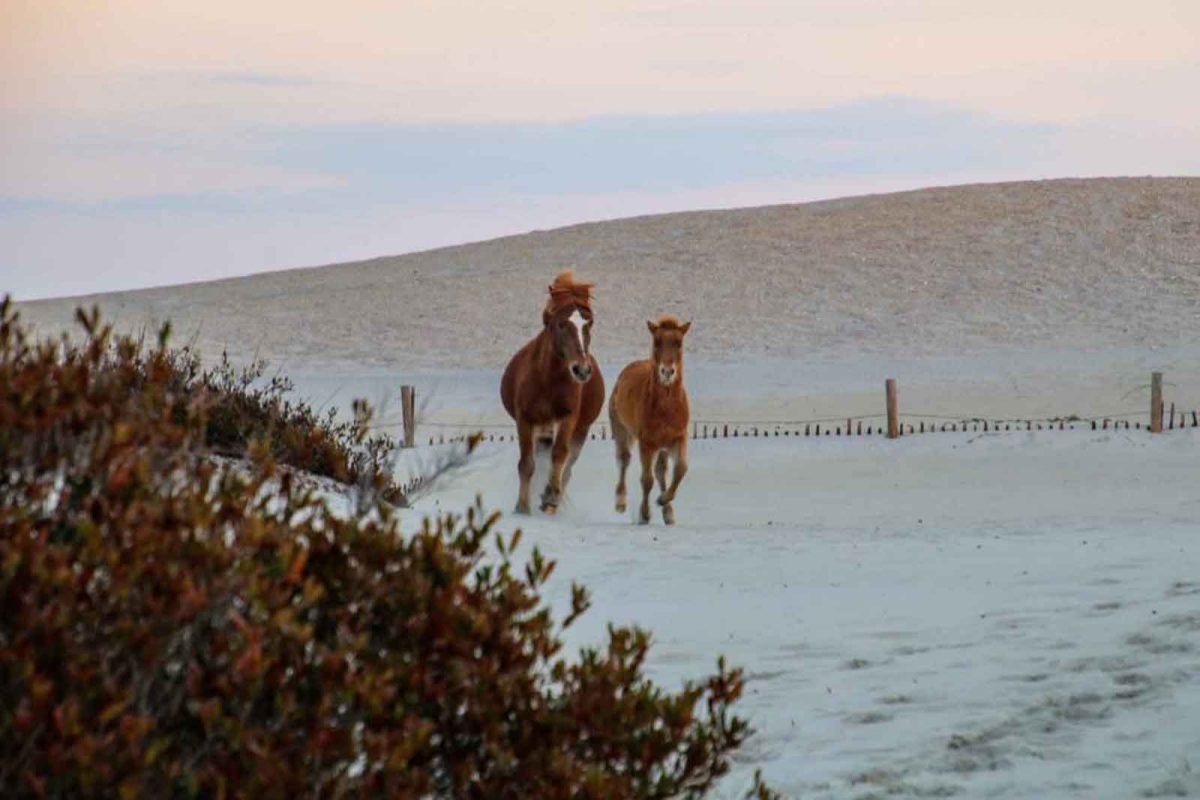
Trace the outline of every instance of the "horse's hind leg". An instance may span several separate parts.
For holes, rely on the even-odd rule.
[[[515,513],[526,514],[530,513],[530,484],[534,471],[534,428],[526,423],[518,422],[518,435],[520,454],[518,466],[519,484],[518,500]]]
[[[671,486],[659,497],[658,502],[662,508],[664,523],[672,526],[675,521],[675,516],[673,504],[679,485],[688,471],[687,456],[687,441],[685,437],[673,448],[675,464]],[[664,463],[664,458],[660,455],[660,463]]]
[[[624,513],[627,508],[626,474],[631,460],[631,437],[624,425],[612,414],[611,419],[618,469],[618,481],[616,487],[615,509],[619,513]]]
[[[641,482],[643,494],[639,517],[639,522],[644,525],[650,522],[650,494],[654,484],[653,470],[656,451],[644,443],[639,443],[639,451],[642,469]]]

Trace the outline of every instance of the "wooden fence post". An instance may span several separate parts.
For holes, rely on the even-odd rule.
[[[1162,372],[1153,372],[1151,386],[1151,420],[1150,429],[1152,433],[1158,433],[1162,432],[1163,403],[1162,400]]]
[[[415,391],[413,386],[404,384],[401,388],[404,439],[403,448],[414,448],[416,443],[415,434]]]
[[[886,403],[888,426],[888,438],[896,438],[900,435],[898,421],[896,379],[888,378],[885,383]]]

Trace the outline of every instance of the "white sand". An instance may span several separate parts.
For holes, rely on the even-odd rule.
[[[1160,435],[1085,432],[915,437],[898,440],[729,440],[694,444],[691,470],[675,503],[680,525],[640,527],[611,509],[615,470],[611,442],[589,443],[576,470],[568,504],[557,518],[506,519],[559,564],[550,594],[560,611],[568,607],[570,579],[592,589],[595,606],[568,638],[573,645],[600,643],[606,621],[647,625],[656,635],[649,671],[668,685],[712,670],[717,652],[746,668],[751,680],[742,709],[758,730],[719,797],[736,797],[756,766],[789,795],[808,798],[884,797],[1125,798],[1140,796],[1195,796],[1200,790],[1200,503],[1194,486],[1198,431]],[[515,447],[488,444],[473,464],[420,503],[417,511],[462,510],[480,491],[489,507],[510,508],[516,492]]]

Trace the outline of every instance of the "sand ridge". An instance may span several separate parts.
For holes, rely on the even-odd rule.
[[[613,359],[637,358],[646,347],[644,320],[667,311],[695,321],[691,356],[719,362],[746,356],[786,359],[837,358],[866,354],[912,356],[1048,347],[1061,348],[1152,347],[1200,335],[1200,178],[1104,178],[958,186],[791,205],[668,214],[590,223],[405,255],[196,284],[20,304],[23,315],[46,333],[69,325],[74,305],[98,303],[107,316],[132,329],[170,317],[179,338],[193,338],[208,356],[226,349],[238,360],[257,354],[292,367],[350,364],[365,368],[404,369],[489,368],[501,363],[536,331],[546,285],[560,267],[573,264],[582,278],[597,282],[595,348]]]

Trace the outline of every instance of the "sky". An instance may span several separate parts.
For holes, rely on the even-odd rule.
[[[1079,176],[1200,174],[1200,4],[1192,0],[972,0],[605,0],[343,0],[337,4],[304,0],[0,0],[0,290],[27,299],[171,284],[394,254],[585,221],[678,210],[769,204],[959,183]]]

